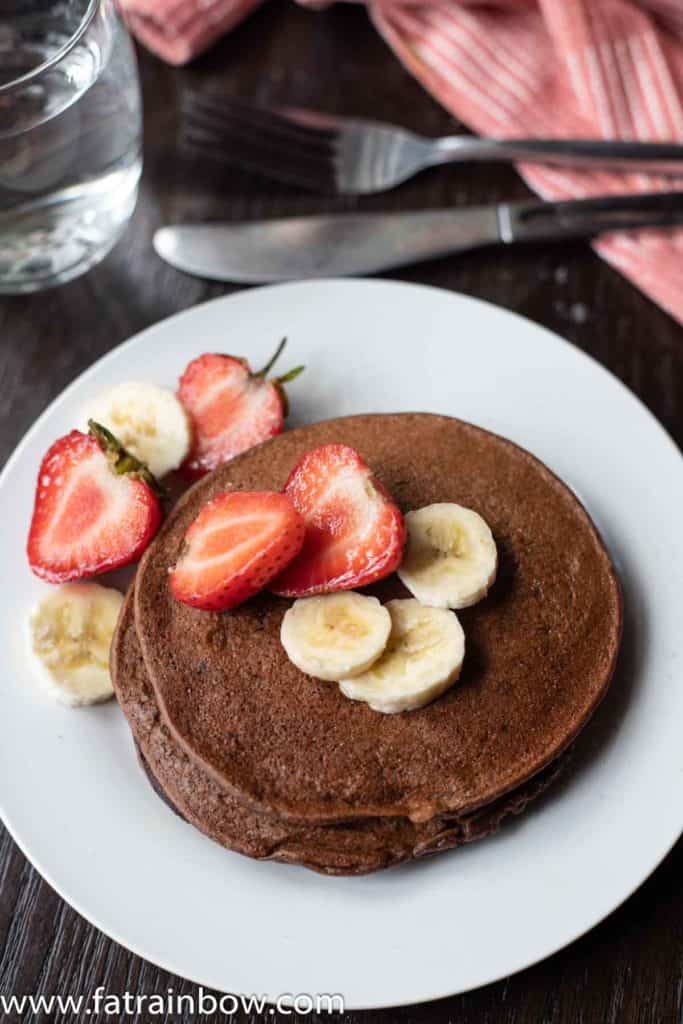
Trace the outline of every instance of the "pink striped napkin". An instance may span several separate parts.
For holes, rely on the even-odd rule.
[[[117,0],[128,26],[144,45],[168,62],[178,65],[184,64],[203,51],[257,7],[264,0]]]
[[[446,108],[480,134],[495,136],[598,137],[683,142],[683,0],[367,0],[373,22],[405,65]],[[174,63],[186,62],[263,1],[259,0],[121,0],[133,30],[148,47]],[[683,229],[619,233],[604,237],[594,245],[600,254],[683,324]],[[530,186],[545,198],[571,198],[602,194],[675,189],[683,190],[683,181],[649,175],[551,169],[524,163],[517,168]],[[324,6],[316,0],[299,0],[311,6]]]

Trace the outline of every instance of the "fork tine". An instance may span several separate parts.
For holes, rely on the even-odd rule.
[[[328,159],[295,148],[283,146],[280,141],[256,135],[246,136],[241,133],[225,131],[219,135],[212,127],[194,122],[185,126],[182,135],[186,139],[192,140],[207,147],[220,148],[226,160],[234,159],[239,161],[243,155],[249,155],[254,160],[258,160],[263,170],[273,173],[285,168],[298,168],[306,172],[310,181],[316,178],[323,180],[332,179],[334,175],[333,163]]]
[[[287,171],[297,172],[308,181],[320,181],[328,170],[328,177],[332,180],[332,168],[318,162],[308,160],[304,155],[281,152],[266,143],[262,144],[253,139],[247,140],[240,137],[234,140],[239,145],[217,147],[215,135],[197,126],[187,127],[181,136],[181,143],[209,152],[225,162],[243,163],[246,158],[265,172],[281,174]]]
[[[251,118],[254,122],[287,131],[291,136],[310,143],[325,142],[332,145],[338,133],[338,128],[308,123],[301,119],[290,115],[286,110],[273,108],[249,103],[237,97],[228,97],[226,106],[232,113]]]
[[[297,160],[286,153],[277,153],[271,148],[260,146],[252,140],[247,141],[235,135],[234,146],[227,145],[224,138],[218,146],[215,134],[196,127],[187,127],[181,136],[180,143],[184,151],[226,166],[233,165],[272,179],[280,180],[288,184],[299,185],[313,191],[332,193],[336,191],[333,165],[311,164],[304,159]]]
[[[224,167],[231,167],[245,171],[271,181],[278,181],[284,184],[301,188],[314,193],[336,195],[336,190],[332,177],[326,184],[317,176],[308,175],[299,169],[281,168],[275,174],[271,168],[264,167],[262,160],[248,155],[242,156],[239,160],[226,158],[225,155],[200,146],[193,142],[186,141],[183,146],[184,151]]]
[[[229,123],[246,131],[257,132],[300,146],[329,153],[333,148],[337,133],[329,129],[324,129],[300,124],[283,115],[258,107],[252,106],[233,99],[218,102],[207,97],[190,95],[183,102],[184,113],[191,118],[200,117],[207,121],[212,121],[216,128]]]
[[[185,118],[181,142],[184,148],[220,161],[239,165],[269,177],[321,191],[335,191],[334,154],[330,139],[335,133],[324,130],[301,128],[294,125],[287,118],[259,110],[255,116],[252,108],[237,107],[231,102],[218,112],[213,101],[191,97],[184,104]]]

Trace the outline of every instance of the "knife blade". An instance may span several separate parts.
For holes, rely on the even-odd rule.
[[[153,244],[159,256],[178,269],[204,278],[243,283],[277,282],[285,280],[372,274],[429,259],[496,244],[549,241],[592,236],[604,231],[683,223],[683,193],[656,193],[558,202],[528,202],[493,204],[456,209],[393,213],[358,213],[289,218],[228,224],[172,225],[157,230]]]

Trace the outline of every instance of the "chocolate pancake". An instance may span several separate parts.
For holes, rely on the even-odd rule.
[[[422,823],[443,812],[462,816],[493,802],[534,776],[566,749],[604,696],[615,664],[622,622],[620,589],[612,563],[590,519],[573,493],[532,455],[500,437],[448,417],[420,414],[358,416],[328,421],[288,432],[244,454],[198,483],[180,501],[140,564],[135,593],[135,618],[144,660],[165,724],[186,753],[232,795],[258,809],[296,822],[331,822],[378,816],[405,816]],[[404,511],[435,502],[453,501],[478,510],[490,525],[498,546],[500,563],[497,581],[485,601],[459,613],[468,643],[461,680],[444,696],[421,710],[388,716],[345,698],[336,685],[305,677],[287,658],[278,637],[287,601],[264,594],[222,615],[198,611],[173,600],[168,584],[168,570],[177,560],[186,530],[206,500],[226,489],[280,489],[304,452],[328,442],[343,442],[358,449]],[[394,576],[371,590],[383,598],[406,595]]]
[[[418,826],[405,818],[365,818],[358,822],[332,825],[297,825],[255,812],[227,793],[210,774],[195,763],[172,737],[159,714],[137,640],[130,592],[124,605],[112,649],[112,677],[118,699],[131,728],[141,762],[156,793],[182,817],[225,847],[254,858],[296,863],[329,875],[362,874],[452,848],[495,832],[506,815],[518,814],[558,776],[565,762],[562,757],[524,786],[481,811],[459,819],[443,816]]]

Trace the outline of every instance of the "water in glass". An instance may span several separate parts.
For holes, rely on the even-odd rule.
[[[137,71],[132,44],[110,0],[64,0],[58,4],[44,0],[18,0],[7,14],[7,0],[0,0],[0,55],[0,292],[30,291],[72,278],[103,258],[120,235],[133,211],[141,168],[141,113]]]

